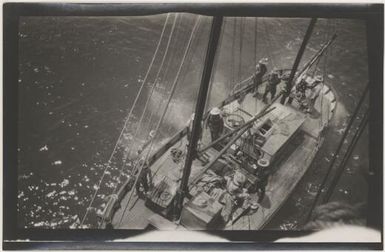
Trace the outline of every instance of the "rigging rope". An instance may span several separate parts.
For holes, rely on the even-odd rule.
[[[171,55],[169,58],[165,71],[164,71],[162,79],[165,80],[169,71],[171,64],[172,66],[171,62],[173,62],[176,54],[177,54],[177,50],[173,50],[171,53]],[[152,110],[148,121],[148,128],[147,132],[150,132],[151,130],[152,123],[154,115],[159,114],[157,113],[161,111],[162,104],[163,106],[163,100],[156,110]],[[179,18],[176,28],[176,32],[175,36],[176,38],[176,42],[178,42],[182,39],[177,38],[181,30],[181,24],[182,18]],[[177,43],[173,46],[175,46],[175,48],[180,48],[180,47]]]
[[[257,32],[258,28],[257,23],[257,17],[255,17],[254,28],[255,32],[254,30],[254,65],[257,65]]]
[[[232,80],[231,85],[234,85],[235,81],[235,50],[236,34],[237,18],[234,18],[233,29],[233,38],[232,42],[231,57],[231,68]]]
[[[310,220],[312,212],[316,206],[320,196],[326,184],[328,178],[331,172],[338,155],[350,130],[350,129],[354,122],[359,110],[365,99],[367,93],[369,89],[369,84],[367,84],[358,104],[356,107],[354,112],[352,116],[351,116],[348,124],[340,141],[338,146],[334,152],[334,155],[326,174],[318,190],[315,198],[313,202],[305,222],[307,222]]]
[[[347,150],[339,167],[328,189],[325,194],[325,196],[323,200],[323,204],[329,202],[335,187],[337,186],[338,182],[344,171],[344,169],[352,154],[354,149],[364,130],[365,129],[368,122],[368,118],[369,112],[367,108],[359,126],[354,135],[350,145],[348,146],[348,150]]]
[[[241,17],[240,22],[240,39],[239,56],[238,73],[238,80],[236,81],[240,81],[242,78],[242,56],[243,42],[244,24],[244,19],[245,18]]]
[[[142,125],[145,113],[146,113],[148,105],[156,86],[158,82],[158,80],[160,73],[163,68],[164,62],[169,50],[171,40],[173,36],[175,28],[176,21],[178,18],[178,14],[176,14],[174,18],[174,20],[170,33],[167,43],[165,52],[164,52],[162,60],[158,70],[151,89],[150,93],[147,98],[146,101],[143,111],[140,118],[139,122],[132,139],[135,140],[137,137],[139,132],[142,128]],[[124,165],[123,163],[118,179],[119,181],[120,179],[123,171]],[[133,148],[130,148],[130,149],[127,156],[129,159],[132,152]],[[117,184],[112,194],[114,194],[118,188],[118,184]]]
[[[145,165],[152,150],[154,142],[154,140],[158,134],[160,126],[161,125],[166,114],[167,110],[172,98],[177,86],[180,74],[185,61],[187,55],[190,50],[192,40],[194,35],[196,31],[196,29],[200,21],[200,16],[198,16],[194,26],[187,45],[180,65],[176,76],[170,93],[165,107],[163,111],[163,113],[156,127],[155,134],[151,141],[150,147],[147,153],[143,163],[139,169],[138,174],[138,175],[135,180],[133,187],[128,198],[128,200],[125,207],[120,219],[119,224],[120,225],[127,210],[133,194],[135,188],[137,183],[138,183],[139,175],[142,171]]]
[[[276,66],[275,62],[273,58],[273,54],[271,53],[272,49],[271,47],[272,43],[271,39],[267,25],[266,20],[262,20],[264,25],[264,28],[266,36],[265,44],[267,44],[267,53],[270,61],[271,61],[273,68],[276,68]],[[266,42],[267,39],[267,43]]]
[[[319,126],[321,129],[323,122],[323,108],[324,90],[327,68],[328,55],[328,51],[325,52],[325,53],[323,65],[323,74],[322,72],[323,78],[321,92],[320,112],[320,117]],[[330,38],[329,20],[327,21],[328,23],[327,32],[324,39],[324,44],[328,43],[327,42]],[[317,67],[317,66],[320,61],[320,60],[316,63],[315,69],[316,71]],[[321,135],[318,136],[318,141],[320,141],[321,137]],[[313,78],[314,76],[315,71],[313,73]],[[329,113],[328,114],[329,116]],[[328,118],[327,119],[328,121]]]
[[[169,14],[167,14],[166,19],[164,23],[162,31],[154,53],[147,71],[144,78],[141,86],[133,103],[126,119],[123,126],[117,141],[109,158],[107,162],[108,164],[110,163],[119,143],[119,141],[121,138],[129,120],[138,101],[141,93],[151,70],[162,41],[169,17]],[[108,165],[107,165],[103,172],[103,173],[96,189],[94,194],[91,199],[90,203],[86,210],[86,212],[83,217],[80,225],[83,226],[85,220],[88,215],[92,205],[95,199],[102,182],[105,175],[110,166]]]

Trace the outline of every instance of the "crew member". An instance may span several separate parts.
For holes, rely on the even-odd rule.
[[[267,85],[266,86],[265,91],[263,95],[263,102],[266,103],[267,103],[267,96],[270,91],[271,96],[271,100],[273,100],[275,96],[277,86],[280,82],[281,81],[279,75],[278,76],[278,71],[274,69],[269,76]]]
[[[152,179],[151,170],[149,167],[147,162],[144,163],[144,160],[141,160],[138,165],[137,169],[139,170],[141,169],[140,173],[139,173],[137,182],[136,186],[136,190],[138,197],[144,197],[147,193],[149,191]],[[143,191],[141,191],[141,188],[143,188]]]
[[[219,108],[215,107],[210,111],[210,113],[208,117],[206,127],[208,126],[210,130],[211,136],[211,140],[214,141],[219,138],[222,134],[224,129],[224,121],[221,115],[221,112]]]
[[[246,198],[246,197],[250,195],[247,193],[247,189],[243,187],[246,181],[246,176],[239,171],[237,171],[233,174],[235,175],[231,178],[227,176],[225,177],[226,181],[226,188],[228,192],[232,195],[235,201]]]
[[[246,181],[246,177],[240,171],[236,171],[232,177],[225,176],[226,184],[226,189],[227,193],[224,193],[221,198],[220,202],[224,204],[224,207],[222,211],[222,216],[225,222],[228,222],[237,206],[239,207],[243,205],[245,201],[249,196],[246,188],[244,188],[244,184]]]
[[[264,198],[267,184],[268,183],[269,173],[267,168],[265,167],[258,166],[255,174],[256,176],[257,183],[256,185],[256,189],[258,197],[258,203],[261,203]]]
[[[310,88],[311,92],[309,96],[310,104],[309,104],[311,108],[315,108],[314,107],[315,102],[319,95],[322,89],[322,85],[321,84],[323,81],[323,77],[319,75],[317,75],[314,79],[314,81]]]
[[[266,65],[268,61],[267,62],[267,58],[262,58],[258,63],[256,66],[256,71],[253,76],[254,94],[253,96],[256,97],[258,93],[258,88],[262,83],[263,76],[264,76],[267,71],[267,69]]]

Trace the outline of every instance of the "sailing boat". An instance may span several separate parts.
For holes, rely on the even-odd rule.
[[[147,154],[146,158],[137,166],[139,175],[146,168],[152,175],[151,188],[142,198],[134,194],[139,182],[139,176],[129,178],[117,192],[109,197],[105,209],[100,215],[102,227],[120,229],[144,229],[151,226],[161,230],[203,230],[212,229],[257,230],[264,227],[283,204],[311,164],[324,139],[323,132],[328,126],[336,107],[336,98],[331,87],[310,74],[310,68],[317,62],[334,40],[335,35],[324,45],[302,69],[298,71],[298,65],[316,20],[312,19],[292,69],[278,70],[283,89],[278,90],[279,94],[267,104],[263,100],[261,95],[253,96],[254,85],[252,76],[237,84],[233,93],[216,106],[224,120],[224,130],[221,136],[214,141],[210,136],[210,130],[200,124],[209,116],[204,110],[214,59],[222,24],[222,17],[214,17],[196,109],[192,122],[169,139],[154,152]],[[318,81],[320,89],[309,107],[309,101],[298,96],[298,87],[304,83],[312,84]],[[268,175],[268,180],[261,182],[260,171]],[[269,83],[266,75],[260,88],[263,89]],[[261,183],[266,183],[262,189],[266,194],[261,193]]]

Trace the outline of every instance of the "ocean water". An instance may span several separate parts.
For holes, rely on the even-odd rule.
[[[18,189],[18,226],[23,227],[60,228],[76,228],[83,219],[92,198],[96,197],[83,224],[87,227],[96,227],[96,213],[102,209],[106,196],[112,193],[129,175],[130,161],[122,162],[127,152],[135,153],[138,146],[142,145],[160,117],[197,16],[186,14],[179,15],[175,22],[175,29],[170,41],[169,51],[156,81],[157,70],[160,66],[175,15],[171,14],[159,52],[131,118],[126,118],[142,83],[158,42],[166,15],[142,17],[21,17],[19,27],[19,48]],[[365,23],[358,20],[320,20],[317,23],[302,62],[306,62],[334,31],[339,35],[324,61],[318,63],[318,71],[325,74],[326,83],[333,87],[338,97],[337,111],[323,146],[311,167],[288,200],[266,229],[296,229],[301,222],[325,173],[338,142],[368,80]],[[253,71],[256,59],[267,56],[270,60],[268,68],[291,68],[309,21],[305,19],[283,19],[259,18],[256,24],[253,18],[236,19],[225,18],[209,101],[210,105],[216,104],[228,95],[235,82],[248,77]],[[211,18],[201,17],[197,32],[193,35],[191,47],[178,81],[178,85],[157,138],[159,142],[183,127],[193,111],[198,90],[208,38]],[[368,136],[366,131],[358,144],[345,173],[333,195],[333,200],[340,200],[353,204],[366,201],[367,185],[364,176],[368,166]],[[148,107],[139,128],[138,123],[149,96]],[[156,87],[151,95],[151,86],[155,81]],[[98,184],[104,172],[103,181]]]

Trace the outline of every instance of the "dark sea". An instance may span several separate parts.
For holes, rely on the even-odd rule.
[[[59,228],[78,228],[88,208],[83,227],[97,227],[96,215],[105,205],[105,197],[115,191],[129,175],[129,161],[121,163],[125,154],[142,145],[159,120],[196,19],[194,15],[180,14],[175,22],[175,27],[161,71],[157,74],[166,46],[175,16],[171,14],[159,50],[131,118],[128,115],[148,69],[160,36],[166,15],[139,17],[21,17],[19,27],[19,54],[18,173],[18,225],[22,227]],[[319,19],[300,65],[308,61],[334,32],[338,35],[336,42],[317,66],[317,72],[325,75],[326,83],[336,91],[338,105],[324,143],[311,166],[290,197],[265,229],[298,229],[314,198],[349,119],[368,81],[365,22],[358,20],[335,19],[331,20]],[[236,82],[246,78],[253,73],[256,58],[269,57],[269,68],[291,68],[309,22],[309,19],[283,19],[259,18],[256,24],[254,18],[235,19],[226,17],[224,24],[209,101],[210,106],[216,104],[227,96]],[[174,133],[186,124],[195,106],[208,38],[211,18],[201,17],[197,30],[192,38],[191,47],[182,69],[176,90],[157,138],[158,142]],[[368,134],[367,129],[359,141],[341,179],[332,196],[332,200],[342,201],[353,205],[367,200],[367,182],[365,178],[368,168]],[[139,122],[148,97],[150,97],[141,125]],[[157,85],[152,95],[150,89],[154,81]]]

